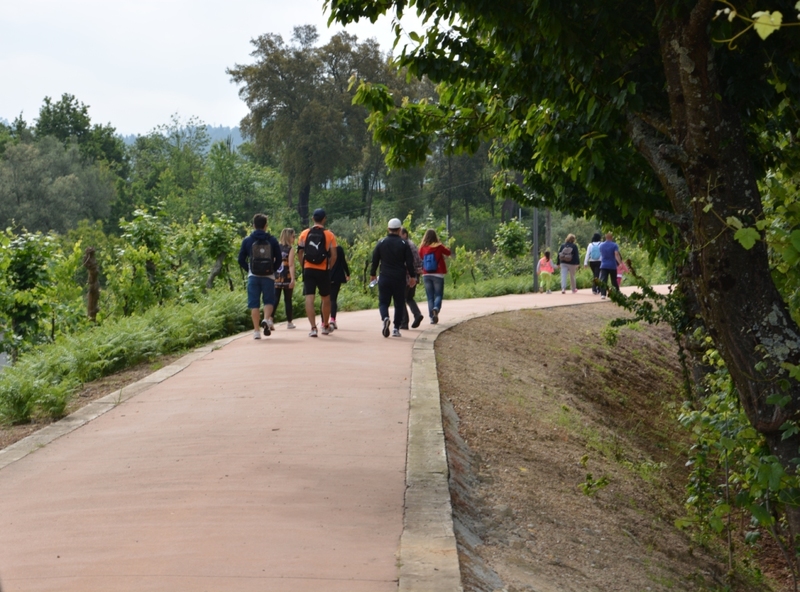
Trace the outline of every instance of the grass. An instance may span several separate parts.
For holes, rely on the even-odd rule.
[[[88,330],[39,347],[23,356],[14,366],[6,368],[0,376],[0,422],[7,424],[27,423],[35,414],[57,419],[63,415],[71,396],[82,384],[166,354],[185,350],[217,338],[237,333],[247,328],[250,319],[241,294],[220,291],[210,293],[202,302],[182,305],[177,304],[154,308],[141,315],[112,320]]]

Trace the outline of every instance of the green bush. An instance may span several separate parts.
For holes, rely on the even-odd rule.
[[[182,305],[174,304],[152,309],[141,315],[128,317],[106,323],[81,333],[59,339],[54,343],[37,347],[0,375],[0,420],[4,423],[24,423],[37,414],[53,418],[63,415],[71,395],[81,384],[155,358],[160,355],[182,351],[217,338],[240,332],[249,327],[250,319],[242,293],[220,290],[208,294],[201,302]]]

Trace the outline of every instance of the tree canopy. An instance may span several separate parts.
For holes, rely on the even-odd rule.
[[[594,215],[607,222],[635,229],[672,255],[690,316],[700,316],[725,360],[751,423],[766,436],[773,451],[793,473],[800,443],[796,423],[800,409],[800,331],[772,277],[763,227],[764,211],[759,183],[768,169],[796,163],[795,134],[800,83],[797,73],[800,39],[794,32],[781,32],[764,39],[752,33],[727,44],[742,28],[741,22],[715,17],[724,5],[710,0],[671,0],[562,3],[554,0],[514,0],[498,3],[481,0],[327,0],[332,20],[341,23],[414,9],[427,21],[425,33],[411,33],[412,45],[404,47],[395,64],[438,83],[439,102],[406,103],[400,109],[390,90],[364,81],[356,98],[371,109],[370,121],[376,138],[385,146],[389,162],[399,167],[425,159],[434,140],[445,138],[452,150],[475,150],[482,139],[493,139],[492,156],[510,174],[497,176],[496,188],[529,202],[546,204],[569,212]],[[761,2],[743,2],[736,9],[742,15],[761,10]],[[793,3],[780,0],[769,4],[785,14],[795,14]],[[800,533],[800,512],[791,515],[795,533]],[[512,183],[514,171],[522,174],[523,186]],[[751,241],[740,241],[744,227]]]
[[[239,93],[251,111],[241,122],[242,129],[253,141],[262,155],[276,158],[287,177],[290,191],[297,191],[297,208],[304,225],[308,223],[308,203],[311,187],[359,170],[366,174],[374,173],[369,165],[374,159],[365,119],[367,113],[362,106],[353,104],[349,82],[352,75],[386,84],[395,78],[374,39],[359,43],[355,37],[344,32],[334,35],[330,42],[321,47],[317,47],[318,36],[315,26],[295,27],[291,41],[288,45],[279,34],[265,34],[253,40],[255,63],[237,66],[227,70],[234,81],[243,85]]]

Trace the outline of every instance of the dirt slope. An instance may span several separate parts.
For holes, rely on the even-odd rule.
[[[600,304],[574,307],[505,313],[471,321],[441,335],[435,344],[451,466],[451,488],[456,516],[465,591],[494,590],[549,592],[719,590],[725,587],[727,566],[722,558],[698,547],[672,524],[683,512],[687,434],[681,432],[675,419],[683,399],[679,386],[679,363],[667,328],[643,326],[619,331],[616,346],[609,346],[603,334],[608,320],[622,314],[620,308]],[[769,590],[763,583],[737,581],[732,590]]]

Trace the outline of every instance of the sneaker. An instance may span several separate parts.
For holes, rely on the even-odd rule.
[[[602,295],[601,293],[601,298],[602,300],[606,299],[606,295]]]
[[[324,325],[321,330],[321,334],[324,335],[328,335],[333,332],[330,326],[331,325]]]
[[[267,320],[262,320],[260,324],[263,330],[264,335],[266,336],[270,336],[271,334],[271,330],[269,324]]]
[[[382,334],[385,337],[389,337],[390,331],[390,320],[387,316],[387,318],[383,319],[383,323]]]
[[[295,329],[296,327],[290,320],[287,324],[287,328],[290,329]]]
[[[419,316],[416,316],[414,321],[411,326],[413,328],[418,328],[424,318],[422,315],[417,315]]]
[[[572,292],[574,294],[578,292],[578,290],[577,289],[573,289]]]
[[[551,290],[548,289],[546,292],[546,294],[550,294],[552,293]]]
[[[394,337],[401,337],[401,334],[399,329],[398,328],[394,328],[392,331],[391,336]]]
[[[565,294],[565,290],[562,290],[561,293],[564,294]]]
[[[338,328],[335,319],[330,319],[329,325],[332,331],[333,330],[337,330]]]
[[[268,328],[269,326],[270,331],[274,331],[274,329],[275,329],[273,320],[271,318],[267,320]]]
[[[313,337],[314,338],[318,337],[317,327],[313,327],[309,333],[309,337]]]
[[[257,340],[261,339],[261,336],[260,331],[256,330],[254,330],[253,337],[253,339]]]
[[[432,324],[437,324],[438,322],[438,309],[434,308],[432,314],[432,318],[431,320]]]

